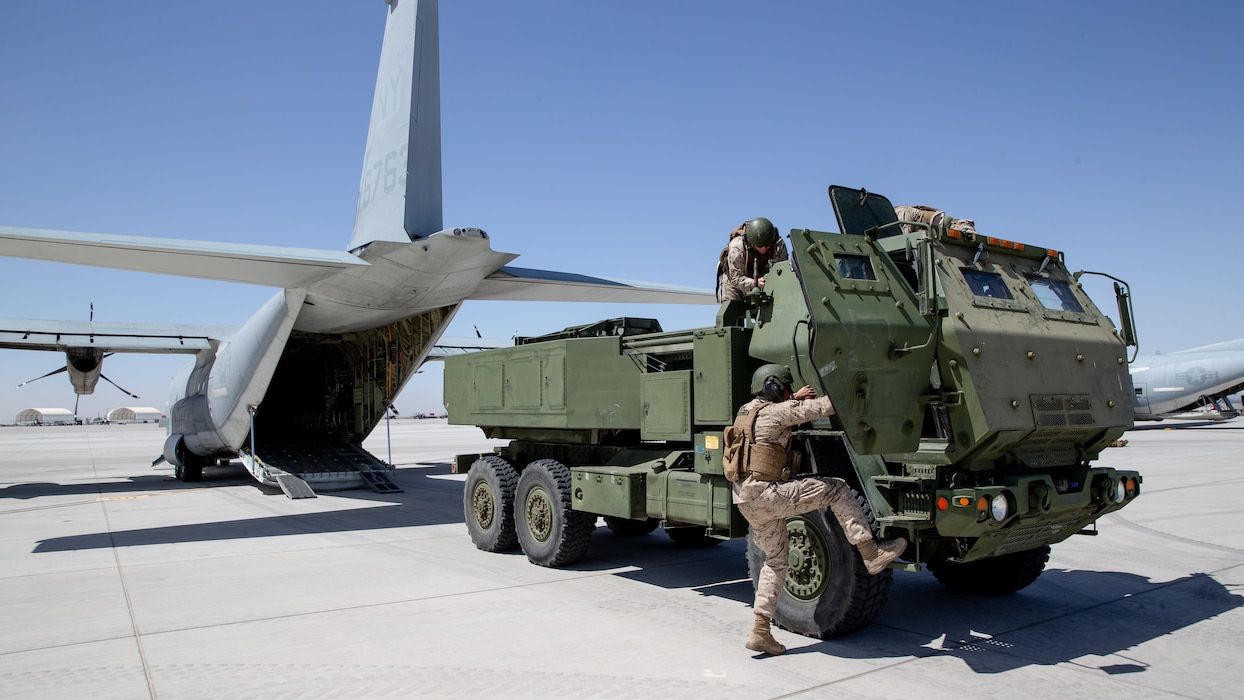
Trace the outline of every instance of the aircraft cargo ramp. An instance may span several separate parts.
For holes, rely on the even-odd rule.
[[[256,449],[258,460],[245,451],[239,454],[240,460],[256,479],[267,485],[281,488],[289,498],[304,498],[315,497],[315,491],[332,491],[367,487],[379,493],[394,493],[403,491],[392,480],[394,469],[359,446],[347,442],[337,443],[260,445]]]

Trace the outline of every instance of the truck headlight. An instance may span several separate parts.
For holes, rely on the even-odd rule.
[[[1127,493],[1127,479],[1121,478],[1116,484],[1115,503],[1121,503],[1126,499]]]
[[[1004,521],[1010,514],[1010,505],[1006,493],[999,493],[992,499],[991,512],[994,519],[999,523]]]

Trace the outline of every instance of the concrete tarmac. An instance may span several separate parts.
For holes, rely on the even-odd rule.
[[[452,454],[490,449],[479,430],[430,421],[394,421],[390,448],[402,494],[349,491],[296,501],[256,483],[237,465],[207,469],[202,484],[177,483],[168,464],[150,467],[162,444],[162,431],[152,425],[0,428],[0,698],[339,698],[406,697],[581,698],[1060,698],[1236,698],[1244,695],[1244,544],[1239,540],[1244,502],[1244,421],[1130,431],[1127,447],[1107,449],[1104,464],[1139,468],[1145,479],[1139,500],[1101,521],[1099,537],[1076,537],[1055,547],[1049,567],[1033,586],[1005,598],[976,598],[948,592],[927,573],[896,572],[887,607],[875,625],[842,640],[816,640],[775,629],[789,653],[769,659],[744,650],[752,593],[741,540],[706,549],[679,549],[659,530],[642,538],[618,538],[600,526],[583,561],[561,570],[532,566],[521,553],[489,554],[474,549],[462,521],[462,478],[448,473]],[[365,445],[384,460],[389,450],[383,425]]]

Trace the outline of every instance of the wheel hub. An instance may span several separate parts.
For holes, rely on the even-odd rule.
[[[820,532],[800,516],[786,521],[789,539],[788,570],[785,586],[790,595],[801,600],[815,600],[824,592],[829,580],[829,551],[828,544]]]
[[[487,529],[492,525],[496,509],[495,500],[491,491],[486,483],[480,481],[472,492],[472,509],[474,517],[481,528]]]
[[[543,488],[533,488],[526,496],[524,505],[528,530],[535,539],[541,542],[547,541],[552,534],[553,512],[552,504],[548,493]]]

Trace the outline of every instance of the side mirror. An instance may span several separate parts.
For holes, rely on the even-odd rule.
[[[1129,361],[1134,360],[1138,353],[1138,338],[1133,319],[1134,315],[1130,293],[1130,288],[1126,282],[1122,280],[1105,273],[1081,270],[1072,274],[1077,281],[1085,274],[1102,276],[1113,280],[1120,324],[1119,335],[1125,346],[1136,348],[1137,351]]]
[[[1120,329],[1121,337],[1126,346],[1133,347],[1138,346],[1133,319],[1130,291],[1126,283],[1115,282],[1114,287],[1121,327]]]

